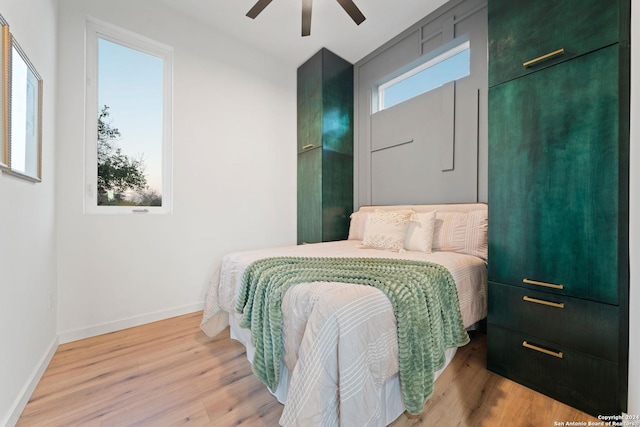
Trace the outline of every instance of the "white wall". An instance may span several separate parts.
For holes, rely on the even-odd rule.
[[[59,125],[57,154],[59,331],[63,342],[201,309],[205,292],[216,262],[228,251],[296,243],[296,69],[242,43],[177,14],[152,0],[66,0],[60,3],[59,37],[60,53],[58,113]],[[84,29],[87,15],[151,38],[174,48],[174,210],[172,215],[83,215],[84,113]]]
[[[640,105],[640,2],[632,1],[632,35],[631,39],[632,51],[631,96],[631,134],[630,175],[630,268],[631,278],[630,315],[630,347],[629,358],[630,362],[629,385],[629,401],[628,414],[640,414],[640,313],[638,309],[640,305],[640,225],[638,221],[640,217],[640,148],[638,144],[640,140]]]
[[[0,341],[0,425],[13,424],[24,406],[41,373],[40,368],[46,365],[57,344],[56,307],[56,259],[55,196],[55,127],[57,1],[53,0],[0,0],[0,12],[9,23],[11,31],[43,79],[44,84],[43,143],[42,182],[35,184],[4,174],[0,174]]]

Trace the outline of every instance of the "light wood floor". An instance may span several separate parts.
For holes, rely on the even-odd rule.
[[[60,346],[18,422],[18,426],[259,426],[277,426],[283,408],[252,373],[242,345],[229,338],[228,329],[213,340],[208,339],[199,329],[201,312],[187,315],[67,344]],[[416,417],[401,416],[391,426],[492,426],[553,426],[555,421],[597,421],[592,417],[496,375],[486,371],[486,335],[479,334],[466,346],[459,349],[453,361],[436,383],[434,394],[427,403],[423,415]]]

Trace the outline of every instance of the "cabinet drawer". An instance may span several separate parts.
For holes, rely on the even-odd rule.
[[[615,43],[619,40],[619,1],[585,0],[521,0],[517,2],[510,0],[489,0],[488,5],[489,43],[489,87],[600,48]],[[552,56],[526,67],[522,64],[564,48],[564,54]]]
[[[489,287],[488,314],[488,322],[525,333],[583,353],[589,354],[612,361],[618,361],[618,307],[544,292],[490,282]]]
[[[618,387],[617,364],[567,349],[533,337],[489,324],[487,342],[488,354],[488,369],[551,397],[594,415],[603,414],[615,414],[621,412],[617,391]],[[545,352],[545,349],[562,356],[557,357]],[[529,344],[533,349],[524,346]]]

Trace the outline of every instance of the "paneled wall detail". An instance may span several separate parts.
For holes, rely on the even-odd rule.
[[[443,124],[442,128],[443,132],[440,141],[440,151],[441,171],[454,171],[455,147],[455,81],[445,84],[442,88],[442,99],[441,103]],[[475,115],[477,118],[477,110]]]
[[[461,202],[486,201],[487,195],[487,57],[486,0],[461,0],[449,2],[356,64],[355,70],[354,205]],[[414,67],[422,56],[445,52],[457,42],[465,38],[469,40],[471,54],[470,75],[449,83],[379,112],[373,107],[380,84]]]

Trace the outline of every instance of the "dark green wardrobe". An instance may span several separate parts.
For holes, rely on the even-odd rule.
[[[323,48],[297,69],[297,138],[298,152],[297,175],[297,229],[298,243],[311,243],[344,239],[348,238],[349,217],[353,210],[353,68],[352,64]]]
[[[489,276],[488,369],[593,415],[616,414],[627,409],[629,263],[628,258],[628,216],[630,25],[630,2],[593,0],[489,0]]]

